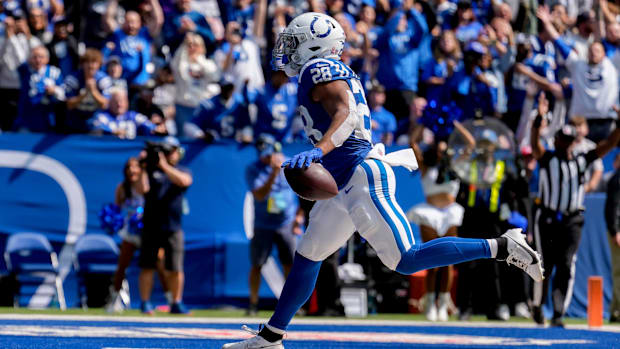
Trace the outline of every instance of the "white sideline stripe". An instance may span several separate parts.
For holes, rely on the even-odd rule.
[[[369,332],[351,332],[291,331],[287,334],[287,340],[292,341],[300,340],[307,341],[352,342],[363,343],[399,343],[422,344],[434,344],[483,345],[504,346],[508,345],[519,346],[528,345],[549,346],[557,344],[579,344],[584,345],[595,344],[595,341],[576,338],[548,339],[541,339],[495,336],[466,335],[452,334],[434,334],[410,332],[404,333]],[[253,336],[246,331],[223,329],[177,328],[125,327],[75,326],[38,326],[0,325],[0,333],[4,336],[50,337],[77,338],[126,338],[140,339],[144,338],[153,339],[159,338],[166,339],[222,339],[233,340],[249,338]]]
[[[265,323],[266,318],[213,318],[159,317],[117,316],[95,315],[61,315],[39,314],[0,314],[0,320],[39,320],[72,321],[116,322],[159,323],[169,323],[173,325],[177,323],[214,324],[261,324]],[[427,321],[405,320],[373,320],[351,319],[293,319],[292,324],[304,325],[345,326],[353,325],[360,326],[404,326],[445,327],[480,328],[543,328],[536,324],[527,322],[522,323],[476,322],[469,322],[451,321],[439,323],[431,323]],[[584,324],[567,324],[566,329],[585,330],[620,333],[620,326],[605,325],[600,328],[591,328]]]

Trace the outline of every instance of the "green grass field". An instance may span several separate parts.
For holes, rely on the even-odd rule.
[[[125,311],[121,314],[108,314],[102,309],[90,309],[86,310],[75,308],[69,309],[63,312],[57,309],[45,309],[39,310],[20,308],[0,307],[0,314],[35,314],[58,315],[121,316],[143,316],[140,311],[134,309]],[[200,318],[246,318],[245,310],[226,309],[222,310],[218,310],[192,309],[192,316]],[[424,314],[374,314],[360,320],[373,320],[371,321],[384,320],[419,321],[425,321]],[[587,320],[579,318],[566,318],[564,323],[571,324],[587,324]],[[512,317],[509,322],[516,323],[530,323],[532,320]],[[470,321],[479,322],[491,322],[483,316],[473,316]],[[335,318],[311,316],[298,316],[297,318],[321,320],[319,319],[333,319]],[[163,312],[156,312],[155,317],[177,317],[180,315],[174,315]],[[272,311],[260,311],[258,317],[267,319],[271,315]],[[456,317],[451,317],[451,321],[456,321]]]

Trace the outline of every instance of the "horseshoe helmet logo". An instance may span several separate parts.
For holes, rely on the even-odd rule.
[[[326,26],[319,24],[315,30],[315,25],[319,19],[318,15],[317,17],[314,17],[310,25],[310,29],[313,35],[314,35],[319,38],[324,38],[328,36],[331,32],[333,25],[328,19],[325,19]],[[316,29],[320,30],[326,28],[324,27],[328,28],[322,33],[318,33]]]

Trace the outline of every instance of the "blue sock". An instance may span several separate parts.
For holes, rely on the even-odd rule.
[[[472,260],[486,258],[491,258],[490,248],[488,242],[484,239],[476,239],[449,237],[445,237],[435,239],[419,245],[415,245],[408,251],[402,255],[401,260],[397,266],[396,271],[403,274],[412,274],[421,270],[456,264]]]
[[[296,252],[292,267],[284,286],[279,300],[274,313],[268,323],[268,325],[284,331],[297,311],[302,307],[312,294],[320,268],[322,262],[316,262],[306,258]]]

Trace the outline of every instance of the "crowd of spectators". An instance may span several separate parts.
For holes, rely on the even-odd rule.
[[[517,153],[523,156],[528,175],[532,170],[530,133],[542,100],[548,106],[539,135],[544,146],[553,149],[554,134],[570,121],[577,128],[578,150],[584,152],[595,148],[594,142],[606,139],[615,126],[614,106],[618,104],[620,59],[620,6],[616,0],[165,0],[7,0],[0,3],[0,128],[4,131],[107,134],[129,139],[142,135],[170,135],[211,141],[223,139],[249,143],[265,132],[281,143],[303,138],[303,121],[296,113],[296,81],[270,69],[271,50],[277,36],[296,15],[310,11],[326,13],[334,17],[344,29],[347,37],[342,59],[361,77],[371,108],[373,142],[431,147],[447,139],[453,130],[453,121],[485,116],[499,119],[514,132]],[[595,190],[602,175],[602,164],[596,161],[587,173],[586,191]],[[425,126],[419,138],[410,136],[417,126]]]
[[[448,132],[435,111],[448,110],[447,118],[467,119],[479,115],[500,117],[517,135],[517,143],[525,148],[539,93],[543,90],[552,101],[557,130],[569,116],[588,120],[590,138],[598,142],[612,129],[613,106],[618,100],[618,76],[620,37],[619,6],[607,0],[576,0],[539,2],[508,0],[499,1],[327,0],[323,1],[207,0],[78,1],[65,3],[61,0],[12,0],[0,4],[0,97],[3,110],[0,127],[6,131],[113,134],[126,139],[137,135],[168,134],[209,140],[227,138],[250,143],[260,133],[275,133],[278,141],[292,141],[303,132],[295,113],[296,86],[284,76],[270,72],[270,52],[277,35],[295,15],[308,11],[325,12],[337,19],[348,35],[342,59],[360,75],[369,95],[373,119],[373,141],[406,144],[412,124],[421,123],[441,138]]]

